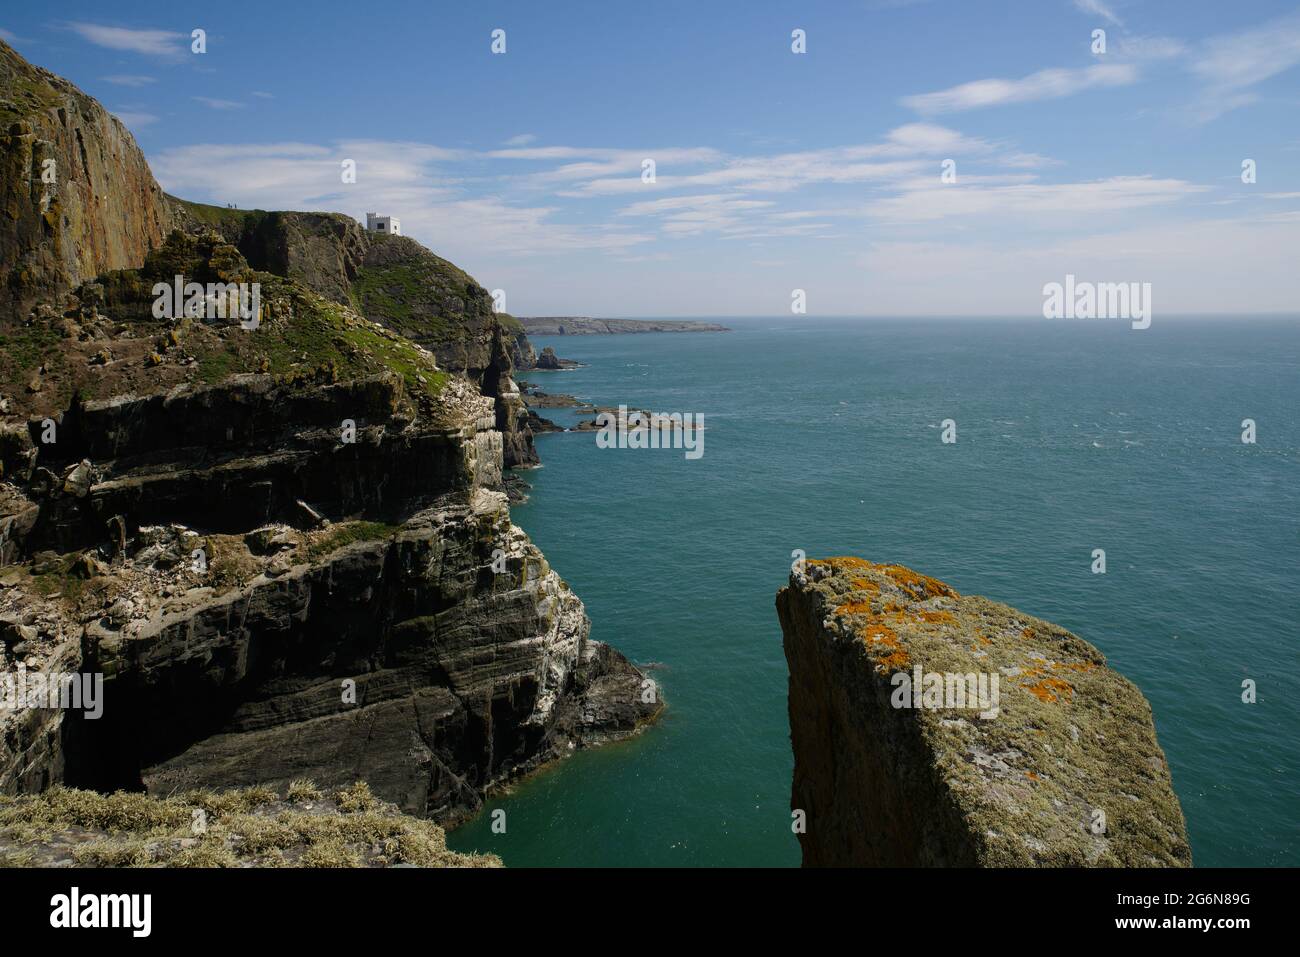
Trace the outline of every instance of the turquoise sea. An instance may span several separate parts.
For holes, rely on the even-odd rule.
[[[534,492],[513,514],[584,601],[596,636],[655,669],[669,707],[660,723],[629,742],[573,756],[488,804],[506,809],[506,834],[493,834],[486,814],[449,835],[453,847],[498,852],[508,866],[569,865],[793,866],[800,860],[788,812],[792,765],[786,708],[786,666],[773,602],[796,549],[900,563],[1065,626],[1095,644],[1150,700],[1199,865],[1300,865],[1300,358],[1300,321],[1157,318],[1147,331],[1108,321],[734,319],[729,333],[538,338],[585,368],[523,376],[546,391],[662,412],[704,413],[705,454],[688,461],[680,450],[598,449],[593,434],[546,434],[537,442],[545,467],[524,474]],[[1093,548],[1106,549],[1107,574],[1091,573]],[[942,420],[956,420],[957,443],[940,442]],[[1257,444],[1242,444],[1242,420],[1256,421]],[[1240,700],[1247,677],[1257,683],[1257,704]],[[541,410],[562,425],[575,420],[567,410]]]

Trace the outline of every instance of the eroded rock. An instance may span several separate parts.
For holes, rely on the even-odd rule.
[[[1192,862],[1184,821],[1146,699],[1133,684],[1109,668],[1098,649],[1061,628],[985,598],[960,595],[943,583],[897,565],[879,565],[854,557],[809,562],[776,597],[790,672],[789,707],[795,766],[791,808],[805,814],[806,832],[799,835],[805,866],[1187,866]]]

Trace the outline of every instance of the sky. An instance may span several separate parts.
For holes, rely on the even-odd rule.
[[[196,4],[135,1],[8,5],[0,14],[0,35],[33,62],[67,77],[114,112],[133,132],[165,190],[188,199],[246,208],[324,210],[398,216],[406,233],[505,295],[505,309],[518,315],[725,316],[790,314],[795,290],[803,290],[808,315],[1042,315],[1043,285],[1074,275],[1079,281],[1151,283],[1152,314],[1300,313],[1300,4],[1257,0],[870,0],[830,2],[476,3],[353,2]],[[206,51],[193,51],[195,29],[204,30]],[[343,182],[347,160],[355,162],[355,182]],[[504,31],[504,52],[494,52],[494,31]]]

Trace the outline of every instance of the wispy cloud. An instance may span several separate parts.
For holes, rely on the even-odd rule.
[[[1095,216],[1107,212],[1125,211],[1173,203],[1202,192],[1208,188],[1184,180],[1140,176],[1136,177],[1115,177],[1095,181],[1057,184],[1027,183],[989,187],[968,183],[958,186],[938,184],[934,178],[909,184],[896,195],[869,204],[865,212],[873,218],[902,223],[919,223],[959,217],[999,215],[1014,218],[1045,218],[1059,222],[1061,215]]]
[[[1206,83],[1206,89],[1194,109],[1197,120],[1208,121],[1229,111],[1256,101],[1257,95],[1251,88],[1270,78],[1295,67],[1300,61],[1300,14],[1284,17],[1260,27],[1208,40],[1197,53],[1191,67],[1192,71]]]
[[[902,104],[924,114],[955,112],[991,106],[1061,98],[1094,88],[1123,86],[1136,82],[1138,70],[1130,64],[1116,64],[1099,64],[1079,69],[1046,69],[1020,79],[1013,80],[994,78],[973,81],[940,91],[904,97]]]
[[[195,96],[191,98],[213,109],[225,111],[241,109],[246,105],[241,102],[224,99],[201,96]]]
[[[70,22],[67,27],[92,44],[109,49],[135,53],[165,59],[178,59],[184,56],[189,35],[176,32],[158,29],[134,29],[81,22]]]
[[[538,136],[530,133],[524,133],[512,137],[504,141],[503,145],[510,147],[515,147],[526,146],[536,141]]]
[[[603,197],[649,192],[717,188],[754,192],[789,192],[809,185],[884,182],[915,174],[935,156],[988,154],[993,145],[935,124],[913,123],[890,130],[880,142],[760,156],[730,156],[708,148],[679,148],[637,151],[587,151],[573,155],[564,147],[563,157],[580,160],[532,175],[530,181],[551,188],[555,183],[565,184],[559,195],[569,197]],[[653,183],[642,180],[642,163],[646,157],[656,162],[656,175]],[[503,151],[497,155],[517,155],[518,151]]]
[[[146,112],[126,110],[111,112],[116,117],[125,125],[130,128],[139,128],[150,125],[158,120],[157,116]]]
[[[101,78],[104,82],[116,85],[130,87],[142,87],[157,82],[155,77],[143,75],[123,75],[122,74],[105,76]]]
[[[464,151],[411,142],[353,140],[327,146],[301,143],[246,145],[207,144],[166,149],[150,161],[163,188],[177,195],[203,197],[218,203],[232,201],[245,208],[345,211],[358,218],[364,210],[388,210],[401,217],[405,232],[439,238],[432,244],[445,253],[461,256],[466,264],[503,253],[519,255],[594,249],[621,250],[646,242],[653,238],[621,225],[556,223],[557,207],[513,202],[498,195],[469,195],[460,180],[443,169],[443,164],[473,157]],[[347,158],[356,161],[356,184],[342,184],[340,163]]]
[[[1114,46],[1116,55],[1126,58],[1145,61],[1169,59],[1183,56],[1188,50],[1186,43],[1180,39],[1163,36],[1127,36],[1121,36]]]
[[[1122,26],[1123,22],[1108,5],[1100,0],[1073,0],[1075,7],[1083,12],[1100,17],[1109,23],[1118,26]]]
[[[274,99],[274,94],[266,91],[256,90],[251,92],[252,96],[263,99]]]

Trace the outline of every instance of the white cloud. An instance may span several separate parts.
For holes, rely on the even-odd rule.
[[[1080,11],[1101,17],[1108,22],[1114,25],[1122,26],[1124,22],[1101,0],[1073,0],[1074,4]]]
[[[158,120],[157,116],[146,112],[132,111],[112,111],[112,115],[116,117],[125,125],[129,128],[139,128],[152,124]]]
[[[1183,41],[1176,38],[1161,36],[1122,36],[1114,47],[1120,56],[1141,60],[1153,60],[1170,59],[1182,56],[1187,52],[1187,46]]]
[[[525,146],[536,141],[537,136],[529,132],[524,134],[520,134],[505,140],[503,145],[514,147]]]
[[[1044,218],[1061,223],[1063,215],[1085,224],[1089,218],[1109,212],[1130,210],[1173,203],[1208,189],[1182,180],[1141,177],[1118,177],[1088,182],[1053,184],[1025,183],[997,186],[985,186],[960,179],[957,184],[940,184],[936,178],[906,185],[898,194],[866,205],[866,213],[873,218],[898,223],[921,223],[959,217],[1009,216],[1016,218]]]
[[[1098,64],[1079,69],[1046,69],[1017,80],[991,78],[969,82],[941,91],[904,97],[901,103],[924,114],[961,111],[1011,103],[1020,103],[1065,97],[1090,89],[1129,85],[1137,80],[1138,72],[1133,65],[1122,64]]]
[[[157,81],[154,77],[142,75],[111,75],[100,78],[105,82],[116,85],[130,87],[142,87]]]
[[[1239,89],[1257,84],[1300,63],[1300,17],[1292,16],[1275,21],[1262,27],[1207,41],[1204,49],[1191,67],[1195,73],[1213,85],[1228,89]]]
[[[213,109],[226,111],[240,109],[246,105],[241,102],[224,99],[199,96],[195,96],[191,98]]]
[[[269,92],[257,90],[251,92],[252,96],[263,99],[273,99],[274,95]]]
[[[1071,273],[1083,280],[1106,282],[1151,281],[1156,324],[1178,313],[1213,312],[1231,319],[1248,312],[1294,312],[1294,249],[1300,246],[1300,221],[1242,219],[1150,224],[1074,236],[1062,232],[1044,242],[1041,238],[992,244],[979,234],[966,240],[874,243],[857,263],[872,294],[869,302],[843,302],[838,311],[909,315],[927,314],[1041,316],[1042,285]]]
[[[80,22],[71,22],[68,27],[90,43],[110,49],[135,53],[167,59],[180,59],[185,53],[188,35],[171,31],[152,29],[133,29]]]
[[[1212,38],[1204,43],[1191,65],[1192,71],[1206,83],[1205,89],[1193,109],[1194,118],[1202,122],[1211,120],[1229,111],[1255,102],[1259,97],[1251,88],[1270,78],[1295,67],[1300,61],[1300,15],[1291,15],[1258,27],[1231,35]]]
[[[1013,152],[1000,157],[1000,162],[1007,167],[1015,169],[1033,169],[1060,165],[1062,161],[1033,152]]]
[[[603,161],[568,164],[535,176],[539,183],[569,182],[574,185],[559,194],[568,197],[599,197],[679,189],[722,188],[755,192],[787,192],[814,184],[887,182],[919,173],[939,157],[954,155],[974,156],[990,153],[992,144],[937,125],[913,122],[891,130],[881,142],[763,156],[735,157],[707,149],[654,150],[625,153]],[[656,182],[644,183],[640,175],[643,156],[656,159]]]
[[[621,225],[556,223],[556,207],[517,204],[495,195],[466,196],[459,180],[441,169],[441,164],[468,158],[473,154],[426,144],[396,141],[354,140],[327,146],[294,142],[250,145],[205,144],[167,149],[149,159],[156,176],[166,190],[175,195],[250,208],[342,211],[360,219],[365,210],[386,210],[401,217],[404,231],[460,265],[470,267],[486,258],[597,249],[620,250],[646,242],[652,238]],[[347,158],[356,161],[357,183],[342,184],[342,162]]]

